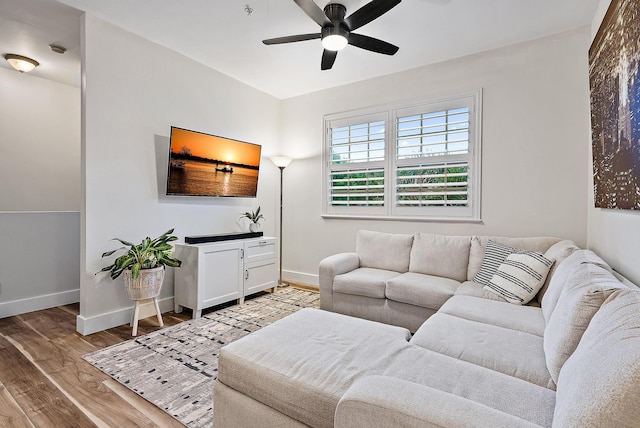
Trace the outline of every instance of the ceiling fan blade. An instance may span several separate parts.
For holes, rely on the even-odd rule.
[[[319,25],[322,27],[331,24],[331,22],[324,12],[313,0],[294,0],[295,3],[312,19]]]
[[[371,51],[378,53],[389,55],[394,55],[399,49],[399,47],[384,41],[371,37],[358,34],[350,33],[348,43],[359,48]]]
[[[387,12],[400,3],[402,0],[373,0],[360,8],[348,17],[344,21],[350,31],[356,30],[374,20]]]
[[[287,43],[303,41],[321,38],[321,33],[314,33],[310,34],[306,34],[287,36],[274,38],[263,40],[263,43],[266,45],[280,44]]]
[[[321,70],[324,70],[331,69],[336,59],[337,55],[337,51],[330,51],[325,49],[323,52],[321,64]]]

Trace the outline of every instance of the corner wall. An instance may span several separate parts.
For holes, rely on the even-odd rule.
[[[83,205],[81,247],[81,313],[76,323],[79,333],[86,334],[130,322],[133,303],[126,298],[122,288],[122,278],[113,281],[106,275],[94,275],[104,264],[99,255],[118,246],[110,239],[117,237],[136,242],[147,236],[154,237],[173,227],[180,238],[185,236],[240,231],[247,226],[238,221],[240,213],[261,206],[267,217],[262,230],[268,235],[274,235],[279,172],[266,156],[277,154],[279,111],[278,100],[174,52],[132,34],[86,14],[83,23],[83,69],[84,91],[82,156],[83,160]],[[165,192],[170,130],[172,125],[263,145],[257,199],[231,198],[166,197]],[[173,271],[169,268],[160,297],[163,311],[173,309]]]
[[[587,210],[588,216],[588,247],[597,253],[617,271],[636,284],[640,284],[640,264],[638,260],[640,253],[640,211],[595,208],[593,180],[593,165],[592,160],[590,130],[589,128],[589,138],[585,144],[589,147],[589,170],[588,193],[589,197]],[[595,37],[609,5],[611,0],[601,0],[594,18],[591,30],[591,40]]]
[[[555,236],[573,240],[583,248],[587,243],[586,190],[589,156],[585,142],[589,137],[589,95],[586,53],[590,29],[583,29],[478,54],[459,59],[285,100],[282,104],[283,153],[296,159],[284,172],[284,259],[285,279],[317,284],[317,267],[322,258],[334,253],[354,250],[356,233],[360,229],[399,233],[428,232],[452,235]],[[323,219],[321,215],[322,145],[322,118],[327,114],[420,98],[434,98],[466,92],[483,87],[483,111],[481,224],[463,223]]]

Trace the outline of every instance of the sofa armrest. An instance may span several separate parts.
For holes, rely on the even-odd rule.
[[[331,311],[333,310],[333,282],[335,276],[347,273],[360,267],[360,261],[357,253],[353,252],[341,253],[330,256],[320,261],[319,270],[320,307],[320,308]]]
[[[334,424],[335,428],[386,427],[496,427],[539,427],[537,425],[468,399],[427,386],[392,377],[375,375],[363,378],[355,382],[346,392],[338,403]]]

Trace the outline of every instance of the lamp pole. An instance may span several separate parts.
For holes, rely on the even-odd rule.
[[[283,266],[283,260],[282,256],[283,252],[282,238],[283,236],[283,176],[284,166],[279,166],[280,174],[280,220],[279,218],[280,223],[279,232],[280,236],[279,249],[279,285],[283,287],[283,280],[282,276]]]
[[[279,223],[280,223],[279,234],[279,285],[284,286],[282,274],[283,270],[283,247],[282,243],[283,237],[283,172],[286,167],[291,163],[292,159],[285,157],[272,157],[271,159],[274,164],[279,168],[280,172],[280,216]]]

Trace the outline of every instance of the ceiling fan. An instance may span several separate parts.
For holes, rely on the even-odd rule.
[[[294,35],[263,40],[265,45],[279,44],[318,39],[322,39],[322,45],[324,49],[321,62],[321,70],[331,69],[335,61],[338,52],[348,44],[374,52],[389,55],[393,55],[398,51],[398,47],[387,42],[367,36],[358,34],[352,32],[376,19],[390,10],[401,2],[401,0],[373,0],[360,8],[345,19],[346,7],[339,3],[331,2],[324,7],[324,11],[312,0],[293,0],[301,9],[322,28],[320,33]]]

